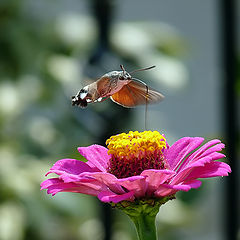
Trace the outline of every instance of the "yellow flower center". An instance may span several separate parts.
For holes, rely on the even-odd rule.
[[[120,178],[125,177],[136,175],[140,174],[143,170],[148,169],[162,169],[167,167],[165,159],[162,151],[166,146],[166,138],[156,131],[146,131],[142,132],[134,131],[136,132],[131,131],[128,133],[124,133],[113,136],[109,138],[106,142],[107,146],[109,150],[108,153],[112,156],[109,163],[109,172]]]

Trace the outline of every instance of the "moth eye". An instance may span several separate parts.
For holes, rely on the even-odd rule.
[[[127,80],[131,80],[131,79],[130,75],[128,78],[127,76]]]
[[[121,76],[120,75],[119,80],[124,80],[124,78],[125,77]]]

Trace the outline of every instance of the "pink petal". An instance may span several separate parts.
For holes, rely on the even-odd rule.
[[[197,169],[201,167],[204,167],[207,163],[211,162],[212,159],[209,157],[205,157],[201,159],[198,159],[200,160],[187,164],[189,165],[175,175],[170,182],[170,184],[178,184],[184,181],[189,178],[190,173],[195,169]],[[199,178],[198,176],[197,178]]]
[[[170,189],[163,186],[159,186],[158,190],[155,191],[154,194],[156,197],[161,198],[163,197],[172,195],[176,193],[178,191],[176,190]]]
[[[119,194],[125,193],[125,192],[119,184],[117,184],[118,179],[113,175],[109,173],[95,172],[97,173],[92,173],[84,174],[85,177],[90,177],[95,179],[103,184],[104,184],[112,191]]]
[[[201,157],[208,155],[214,152],[218,152],[225,148],[225,144],[221,143],[217,144],[209,148],[203,152],[200,151],[198,152],[201,152]],[[216,142],[218,141],[216,140],[215,140]],[[200,149],[201,149],[200,147],[199,151]]]
[[[224,147],[225,145],[221,143],[218,143],[221,141],[216,139],[210,141],[205,144],[195,152],[188,156],[185,160],[181,165],[178,171],[180,171],[185,168],[188,164],[190,162],[195,161],[200,158],[211,155],[214,153],[216,154],[216,151],[221,151]],[[213,160],[216,160],[220,158],[213,157]],[[222,157],[223,156],[219,157],[222,158]],[[218,145],[215,145],[216,144]]]
[[[145,180],[147,178],[143,176],[132,176],[127,178],[117,179],[117,181],[116,182],[128,190],[128,191],[133,192],[135,197],[143,197],[145,195],[147,188],[147,184]]]
[[[93,166],[97,167],[100,171],[105,172],[107,171],[107,164],[110,158],[110,155],[108,155],[108,149],[102,146],[98,145],[90,145],[92,146],[84,147],[79,147],[78,149],[79,153],[89,161]]]
[[[223,147],[224,149],[224,144],[218,145],[221,141],[217,139],[214,139],[210,141],[205,144],[194,153],[192,154],[192,158],[194,158],[200,156],[202,155],[200,154],[208,154],[208,152],[209,150],[212,151],[221,151]],[[215,147],[212,150],[212,148],[211,148],[213,146]],[[215,148],[216,147],[217,145],[217,148]]]
[[[166,155],[165,155],[168,161],[171,170],[176,170],[182,162],[187,155],[189,154],[198,147],[200,146],[204,139],[199,137],[193,137],[195,138],[189,137],[185,137],[180,139],[176,142],[166,151]]]
[[[89,178],[84,176],[83,174],[77,175],[76,175],[65,173],[66,174],[61,174],[63,175],[59,176],[59,179],[66,183],[75,182],[90,182],[94,179],[89,179]]]
[[[89,180],[89,182],[79,183],[65,183],[58,179],[54,178],[53,179],[49,179],[45,181],[41,184],[42,188],[40,189],[48,189],[47,193],[50,194],[54,195],[59,192],[74,192],[86,194],[90,195],[97,196],[99,192],[107,190],[107,188],[105,185],[101,184],[95,180]]]
[[[197,179],[193,180],[190,180],[183,183],[186,184],[190,186],[190,187],[195,189],[200,187],[202,183],[200,180],[195,180]]]
[[[72,192],[85,194],[95,196],[99,193],[99,190],[94,189],[87,187],[89,186],[75,184],[73,183],[63,183],[59,184],[48,187],[48,191],[47,192],[48,194],[52,194],[53,196],[57,193],[62,192]]]
[[[146,181],[148,185],[147,190],[147,194],[150,195],[158,189],[159,185],[163,183],[167,180],[171,178],[175,173],[176,175],[175,171],[169,170],[161,170],[151,169],[149,170],[144,170],[141,174],[141,176],[145,176],[146,177]]]
[[[94,170],[90,167],[84,162],[74,159],[63,159],[58,161],[57,161],[46,175],[53,173],[60,175],[65,174],[63,173],[68,173],[77,175],[83,172],[91,172]]]
[[[227,176],[230,171],[231,173],[231,168],[225,163],[212,161],[223,157],[224,157],[224,155],[220,153],[213,152],[207,156],[201,158],[191,162],[183,169],[171,180],[171,184],[175,184],[179,183],[188,179],[201,178],[213,177],[220,176]]]
[[[218,152],[214,152],[212,153],[207,155],[203,154],[205,155],[201,155],[201,157],[205,157],[206,156],[211,157],[212,161],[218,160],[227,157],[223,154]]]
[[[119,195],[114,193],[110,191],[102,191],[102,192],[98,194],[99,201],[100,200],[104,202],[112,202],[117,203],[121,201],[127,200],[129,201],[133,201],[134,199],[134,192],[128,192],[124,194]]]
[[[187,184],[170,185],[168,184],[162,184],[161,187],[163,187],[179,191],[189,191],[191,188],[191,186]]]
[[[48,179],[44,181],[40,184],[41,188],[41,190],[46,189],[50,186],[55,184],[62,183],[62,181],[61,181],[57,178],[50,178],[52,179]]]
[[[200,167],[195,169],[189,174],[188,179],[199,178],[206,178],[222,176],[228,176],[228,175],[231,171],[231,169],[229,165],[223,162],[219,162],[215,161],[217,162],[213,162],[207,163],[204,167]]]
[[[174,194],[179,191],[188,191],[192,188],[197,188],[201,186],[201,181],[197,180],[190,180],[192,181],[187,181],[182,184],[178,184],[174,185],[170,184],[161,184],[158,189],[159,190],[155,191],[155,195],[158,197],[161,197],[170,195]]]

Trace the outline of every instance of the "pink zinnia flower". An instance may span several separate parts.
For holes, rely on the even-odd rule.
[[[200,178],[208,178],[220,176],[226,176],[232,171],[228,164],[216,160],[223,158],[225,155],[219,152],[224,148],[224,144],[216,139],[208,142],[200,147],[204,140],[202,137],[185,137],[180,139],[170,147],[166,141],[165,137],[156,131],[133,132],[131,131],[127,134],[123,133],[112,137],[106,141],[108,148],[98,145],[92,145],[88,147],[79,147],[78,152],[89,161],[85,162],[73,159],[64,159],[57,161],[46,175],[54,172],[59,177],[48,179],[41,183],[41,189],[47,189],[47,193],[54,195],[59,192],[74,192],[97,196],[101,201],[117,203],[125,200],[130,201],[137,199],[145,199],[171,197],[178,191],[188,191],[192,188],[198,188],[201,184]]]

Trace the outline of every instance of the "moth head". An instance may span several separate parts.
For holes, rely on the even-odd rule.
[[[119,76],[119,80],[131,80],[132,79],[131,75],[127,72],[125,71],[121,71],[123,72],[120,72]]]

